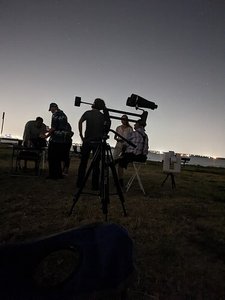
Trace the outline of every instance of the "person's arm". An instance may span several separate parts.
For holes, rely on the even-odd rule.
[[[117,142],[119,139],[119,138],[117,134],[116,135],[115,133],[114,138]],[[119,133],[119,127],[116,128],[116,133]]]
[[[44,134],[48,132],[48,128],[44,123],[43,126],[44,124],[43,128],[43,132],[42,133]]]
[[[67,131],[69,134],[71,138],[74,134],[73,130],[72,132],[72,128],[70,124],[70,123],[67,122]]]
[[[39,136],[41,138],[46,138],[46,133],[48,132],[47,127],[45,124],[42,124],[41,130]]]
[[[78,128],[80,137],[83,142],[84,137],[83,134],[83,122],[82,118],[81,118],[78,123]]]
[[[58,116],[57,114],[53,114],[51,122],[51,127],[48,132],[46,136],[45,137],[47,138],[51,136],[57,128],[58,126],[57,127],[58,121]]]
[[[44,137],[46,138],[50,137],[55,130],[55,128],[51,127],[53,128],[50,128],[46,136]]]
[[[25,125],[23,136],[23,145],[27,147],[30,147],[30,122],[27,122]]]
[[[114,139],[118,142],[123,142],[123,141],[119,135],[123,136],[123,132],[121,130],[119,125],[116,129],[116,132],[120,135],[115,134],[115,135]]]
[[[133,152],[134,150],[137,146],[135,142],[136,138],[135,140],[135,135],[136,135],[135,131],[133,131],[129,133],[126,139],[128,141],[124,143],[124,147],[127,151],[128,152]]]
[[[71,139],[72,138],[74,134],[74,133],[71,128],[70,135]]]
[[[145,142],[143,152],[143,154],[147,155],[148,154],[149,146],[149,139],[147,133],[145,136]]]

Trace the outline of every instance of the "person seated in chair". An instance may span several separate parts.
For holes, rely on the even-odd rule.
[[[137,146],[135,147],[134,147],[127,143],[125,152],[124,153],[121,157],[114,162],[119,164],[118,173],[118,178],[121,186],[124,186],[123,179],[124,168],[126,169],[129,163],[136,161],[137,162],[144,162],[147,160],[147,156],[149,147],[148,142],[149,140],[144,128],[145,128],[146,124],[143,120],[139,119],[140,120],[137,120],[134,126],[135,131],[132,132],[128,135],[127,140]]]
[[[47,128],[45,124],[43,122],[43,118],[39,117],[37,117],[36,120],[31,120],[27,122],[24,129],[23,138],[23,146],[26,147],[40,149],[47,146],[45,136],[46,131],[47,133]]]
[[[46,140],[45,138],[45,134],[47,131],[47,127],[43,122],[43,118],[39,117],[38,116],[35,120],[31,120],[26,123],[25,126],[23,136],[23,146],[27,148],[31,148],[39,150],[47,146]],[[38,161],[38,153],[30,153],[29,149],[28,151],[27,151],[23,150],[20,154],[24,161],[24,169],[27,169],[27,161],[26,157],[30,157],[37,158]],[[35,167],[37,170],[37,163],[36,161]]]
[[[129,124],[128,117],[127,115],[123,115],[121,118],[121,125],[117,126],[116,131],[116,132],[126,139],[127,137],[133,130],[132,126]],[[123,152],[125,141],[120,138],[121,137],[116,134],[115,133],[114,139],[116,140],[116,144],[114,149],[113,152],[113,156],[114,160],[118,159]]]

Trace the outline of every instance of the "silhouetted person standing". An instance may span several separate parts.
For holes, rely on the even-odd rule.
[[[49,141],[48,150],[49,175],[47,178],[50,179],[58,179],[63,178],[62,171],[62,167],[61,163],[63,160],[65,156],[66,150],[67,152],[66,143],[67,137],[69,133],[68,134],[68,129],[67,124],[68,124],[66,115],[63,111],[59,109],[57,104],[55,103],[51,103],[49,109],[52,113],[51,127],[49,130],[49,132],[46,137],[50,137]]]
[[[81,159],[80,164],[78,169],[77,188],[81,187],[86,173],[86,170],[91,151],[94,155],[96,151],[102,140],[104,134],[105,116],[100,111],[105,109],[105,103],[101,98],[96,98],[92,106],[92,110],[86,111],[81,117],[78,124],[79,133],[82,141]],[[99,190],[99,184],[100,166],[99,168],[100,160],[100,154],[96,159],[93,167],[92,178],[92,190]],[[86,122],[86,127],[85,134],[83,134],[83,123]]]

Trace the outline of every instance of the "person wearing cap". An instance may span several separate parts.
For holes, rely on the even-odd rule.
[[[51,123],[51,127],[46,137],[47,139],[49,136],[48,154],[49,174],[48,179],[58,179],[63,178],[62,171],[62,167],[61,163],[64,159],[67,154],[67,147],[66,143],[69,132],[68,131],[68,123],[66,114],[60,109],[56,103],[51,103],[49,107],[49,111],[51,111],[52,115]]]
[[[149,144],[149,140],[144,128],[145,128],[146,124],[142,119],[138,119],[140,120],[137,120],[134,126],[135,130],[128,135],[127,140],[137,146],[135,147],[127,143],[127,146],[125,151],[121,158],[118,159],[114,162],[119,164],[118,173],[118,178],[121,185],[122,186],[124,185],[123,178],[123,170],[126,169],[129,163],[135,161],[140,162],[144,162],[147,160],[147,156],[149,147],[148,142]]]
[[[82,186],[85,176],[88,162],[91,152],[94,154],[96,151],[102,140],[104,133],[105,119],[105,115],[100,111],[105,109],[105,101],[97,97],[92,105],[92,109],[85,112],[81,117],[78,123],[78,128],[81,140],[82,140],[81,155],[80,166],[79,164],[77,182],[76,184],[78,188]],[[92,173],[92,190],[99,190],[99,182],[100,170],[99,166],[100,162],[100,155],[96,158]],[[83,127],[84,121],[86,124],[85,133],[83,133]]]
[[[119,135],[115,134],[114,139],[117,141],[115,147],[113,151],[113,156],[114,160],[119,158],[119,157],[125,149],[124,149],[126,144],[125,143],[125,142],[120,136],[124,137],[126,140],[128,136],[133,130],[132,126],[129,124],[128,117],[127,115],[122,115],[121,120],[122,125],[117,126],[116,131]]]

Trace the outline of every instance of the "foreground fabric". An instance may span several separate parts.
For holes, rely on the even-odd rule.
[[[90,295],[97,292],[117,289],[121,284],[125,283],[134,270],[133,255],[133,243],[124,227],[113,224],[96,224],[66,231],[61,233],[25,243],[11,244],[0,248],[0,299],[79,299],[79,296],[87,294]]]

